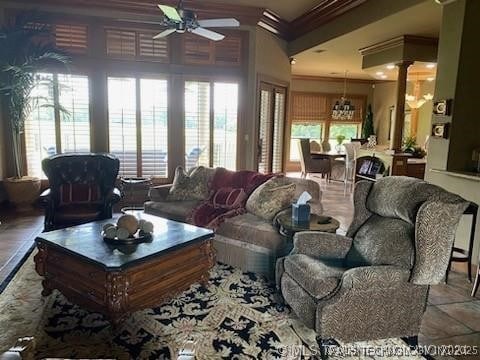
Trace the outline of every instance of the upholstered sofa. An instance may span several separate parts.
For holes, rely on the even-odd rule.
[[[354,194],[354,218],[346,235],[307,232],[297,233],[294,239],[294,249],[289,255],[277,260],[276,277],[277,285],[286,301],[305,324],[316,331],[321,343],[326,339],[332,338],[348,342],[396,337],[407,337],[414,343],[420,327],[427,300],[429,286],[440,283],[445,276],[457,226],[461,216],[468,205],[467,201],[438,187],[417,179],[404,177],[386,177],[374,183],[363,181],[357,183]]]
[[[217,228],[213,244],[216,251],[216,260],[245,270],[263,274],[273,279],[276,258],[285,255],[285,250],[292,247],[287,246],[285,237],[279,234],[278,229],[274,226],[273,222],[269,222],[251,213],[246,213],[227,219]],[[177,221],[185,222],[194,208],[199,205],[200,201],[166,201],[172,185],[168,184],[151,188],[149,194],[150,201],[145,203],[145,212]],[[318,183],[311,180],[292,178],[285,178],[290,182],[295,184],[295,200],[304,191],[308,191],[312,196],[311,204],[312,212],[322,214],[321,193]],[[216,169],[210,169],[210,177],[214,176]]]

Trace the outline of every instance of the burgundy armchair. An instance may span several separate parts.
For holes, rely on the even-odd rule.
[[[48,177],[50,188],[44,191],[40,197],[40,203],[45,209],[44,232],[94,221],[112,218],[112,205],[120,200],[122,193],[114,186],[119,170],[119,160],[114,156],[107,154],[61,154],[52,156],[43,160],[42,165],[43,170]]]

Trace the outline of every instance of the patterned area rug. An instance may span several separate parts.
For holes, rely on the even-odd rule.
[[[89,312],[68,302],[58,291],[47,298],[41,298],[41,280],[33,268],[32,254],[0,296],[0,350],[8,349],[20,336],[34,336],[36,340],[37,358],[48,357],[140,359],[177,359],[179,351],[191,340],[194,344],[196,359],[286,359],[309,358],[309,354],[316,349],[315,334],[300,323],[283,302],[271,284],[251,273],[244,273],[229,266],[218,264],[212,269],[208,287],[195,285],[171,301],[157,308],[136,312],[114,332],[101,315]],[[399,338],[373,342],[352,344],[357,348],[407,348]],[[330,356],[334,359],[345,356]],[[377,358],[371,354],[367,358]]]

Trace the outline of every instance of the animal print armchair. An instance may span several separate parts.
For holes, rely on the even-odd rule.
[[[285,300],[305,324],[316,331],[321,351],[327,339],[336,339],[348,342],[405,336],[412,344],[416,343],[427,300],[429,286],[441,282],[446,272],[457,226],[461,216],[468,205],[467,201],[438,187],[417,179],[405,177],[387,177],[374,182],[361,181],[357,183],[354,195],[354,218],[346,236],[315,232],[297,233],[294,239],[294,248],[289,255],[278,260],[276,266],[276,282]]]

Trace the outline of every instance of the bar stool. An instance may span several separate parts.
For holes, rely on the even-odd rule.
[[[468,250],[461,249],[454,246],[452,249],[452,253],[450,259],[449,265],[447,270],[445,282],[449,281],[448,280],[448,275],[451,269],[451,262],[467,262],[468,266],[468,278],[471,283],[472,281],[472,275],[471,264],[475,234],[477,218],[478,209],[478,205],[472,202],[464,212],[465,215],[472,215],[472,219],[470,236],[468,246]],[[477,272],[476,283],[478,288],[478,270]]]

